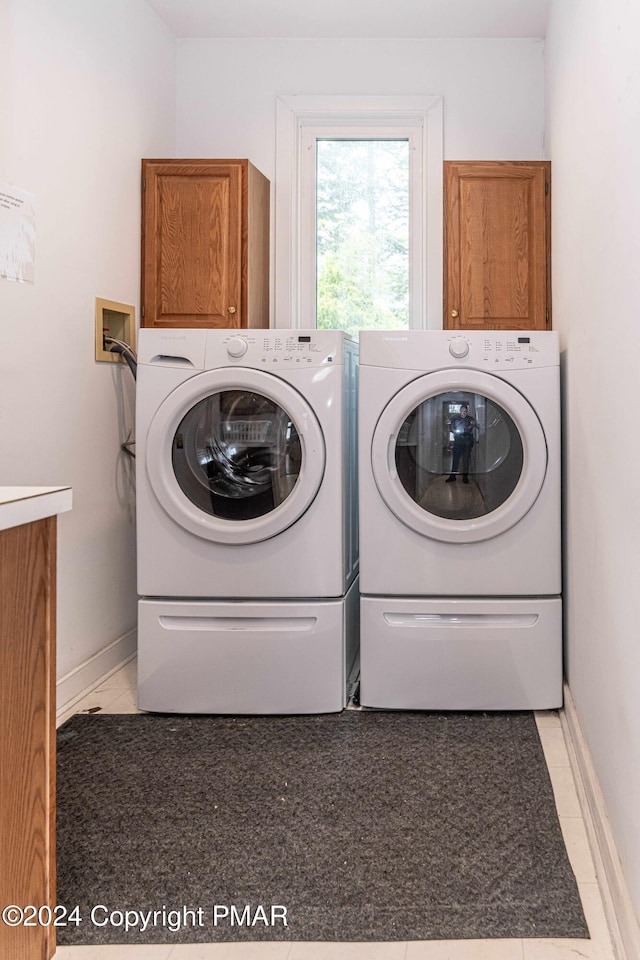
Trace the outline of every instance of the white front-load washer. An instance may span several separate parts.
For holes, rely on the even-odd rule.
[[[139,626],[139,704],[142,709],[172,712],[250,713],[308,713],[338,711],[345,705],[347,676],[357,657],[357,595],[358,549],[356,499],[356,433],[357,343],[338,331],[142,329],[139,338],[136,427]]]
[[[361,703],[366,706],[413,709],[544,709],[562,705],[559,351],[556,332],[450,331],[371,332],[360,334],[360,469]]]

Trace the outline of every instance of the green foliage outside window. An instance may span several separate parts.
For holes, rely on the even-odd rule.
[[[361,329],[407,329],[409,324],[409,148],[407,140],[318,140],[317,148],[317,327],[335,328],[354,333]]]

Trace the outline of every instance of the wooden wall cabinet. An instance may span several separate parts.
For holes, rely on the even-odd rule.
[[[444,165],[444,329],[476,329],[543,330],[551,328],[550,246],[550,163],[545,161],[519,162],[469,162],[447,161]]]
[[[141,325],[149,327],[267,328],[269,324],[269,181],[247,160],[142,160],[142,264]]]

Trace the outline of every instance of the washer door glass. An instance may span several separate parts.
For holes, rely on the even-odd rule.
[[[264,541],[286,530],[303,516],[320,490],[327,458],[321,425],[306,399],[291,384],[263,371],[244,368],[222,368],[203,372],[188,378],[167,395],[152,418],[143,451],[145,472],[154,495],[171,520],[199,538],[224,544],[246,544]]]
[[[184,494],[200,509],[214,517],[230,520],[251,520],[269,514],[290,495],[298,479],[301,468],[301,442],[291,415],[273,400],[250,390],[225,390],[207,396],[190,409],[178,426],[172,442],[172,463],[176,479]]]
[[[429,398],[413,409],[400,428],[395,447],[395,458],[398,477],[406,493],[424,510],[439,517],[458,521],[478,518],[491,513],[507,501],[518,485],[522,472],[524,455],[520,433],[512,418],[496,400],[471,391],[448,391]]]
[[[371,453],[374,478],[382,498],[396,517],[416,532],[445,542],[468,543],[491,539],[511,528],[525,516],[540,493],[547,469],[547,446],[541,423],[529,401],[515,387],[496,376],[479,371],[443,370],[417,377],[395,394],[384,408],[374,430]]]

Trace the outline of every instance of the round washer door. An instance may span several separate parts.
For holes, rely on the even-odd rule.
[[[179,386],[164,400],[152,420],[147,439],[146,470],[153,492],[169,516],[184,529],[205,539],[226,544],[245,544],[263,541],[283,532],[303,515],[318,493],[325,469],[325,446],[321,428],[309,404],[293,387],[266,372],[245,368],[212,370],[199,374]]]
[[[470,543],[490,539],[508,530],[525,516],[540,493],[547,469],[547,447],[543,429],[533,408],[518,390],[497,377],[478,371],[443,370],[417,378],[397,393],[384,409],[375,428],[372,445],[372,469],[381,496],[396,517],[416,532],[443,542]]]

